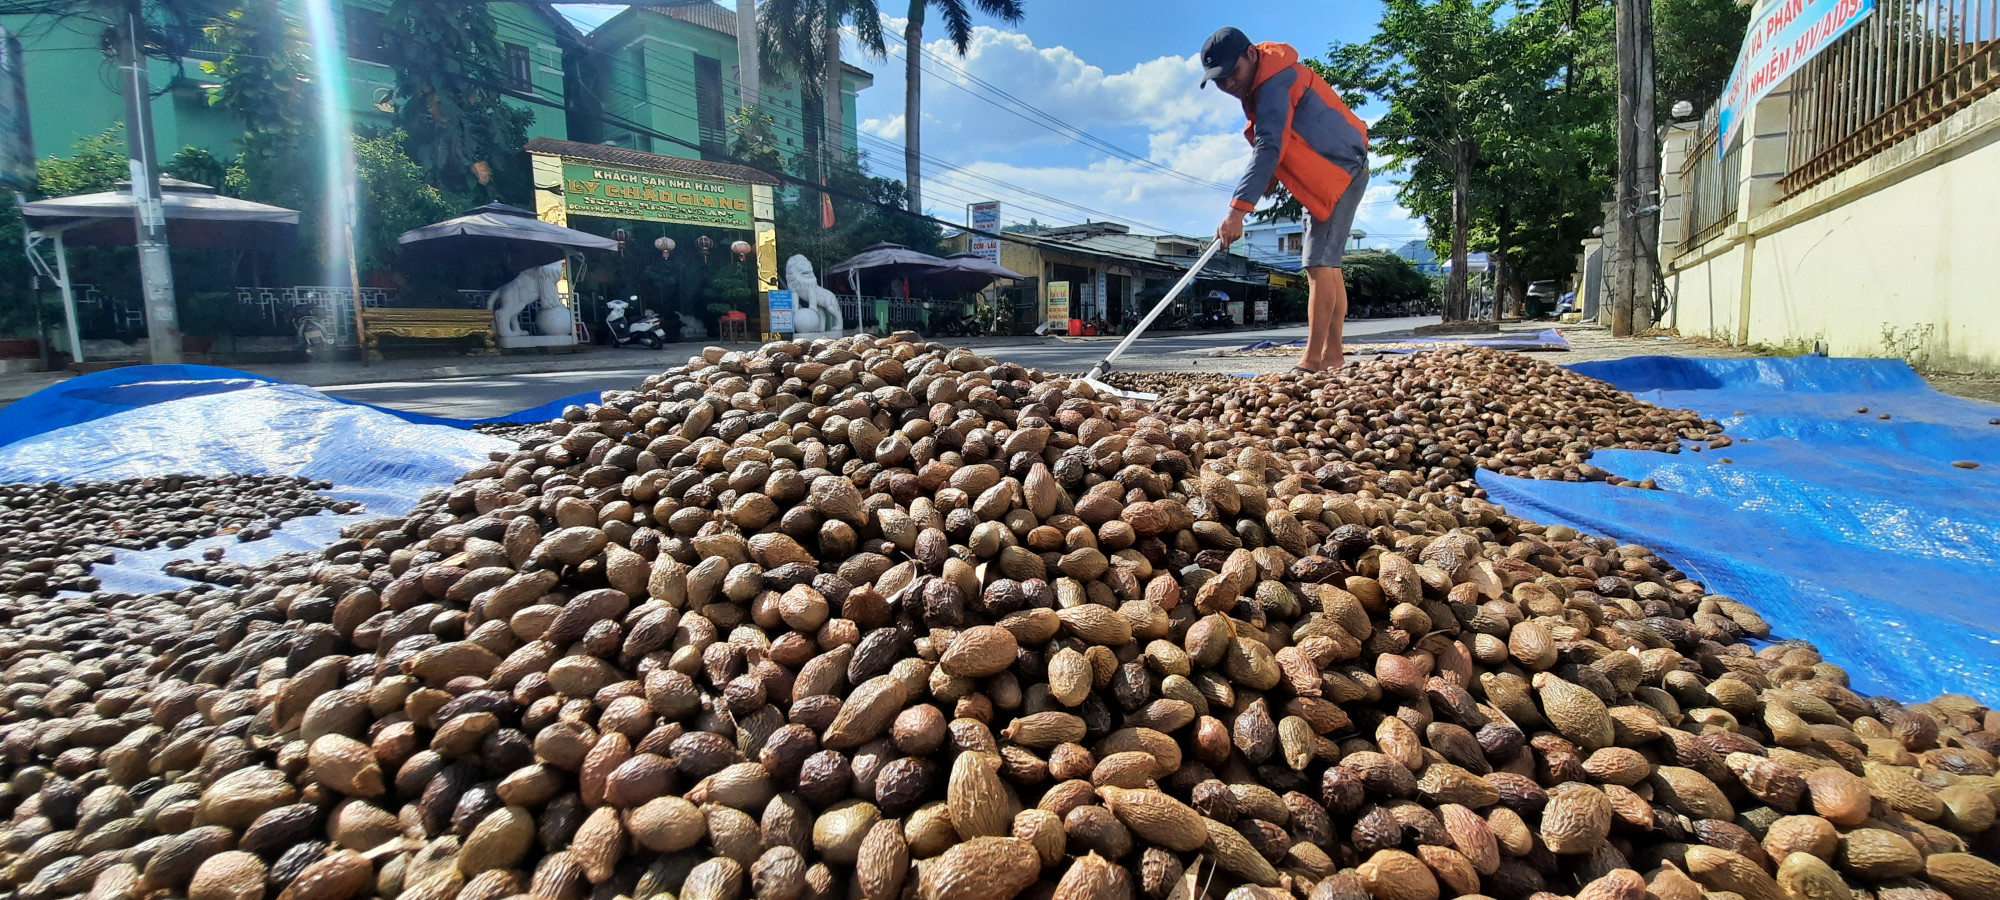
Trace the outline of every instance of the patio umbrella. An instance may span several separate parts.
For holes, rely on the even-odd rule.
[[[869,277],[907,278],[926,274],[949,265],[944,259],[912,250],[900,244],[882,242],[865,247],[855,255],[827,268],[828,274],[859,273],[865,270]]]
[[[982,290],[996,280],[1020,280],[1025,277],[992,261],[971,253],[960,253],[943,258],[944,267],[923,276],[923,280],[934,288],[941,288],[947,291],[975,291]]]
[[[423,245],[425,249],[447,253],[477,255],[497,255],[506,260],[509,268],[516,271],[560,261],[572,249],[616,250],[619,243],[608,238],[541,221],[530,211],[495,202],[467,211],[464,215],[404,232],[397,238],[401,245]]]
[[[84,361],[66,257],[66,246],[134,246],[138,242],[135,223],[136,203],[128,182],[120,182],[119,190],[46,199],[21,204],[20,209],[28,229],[28,248],[38,270],[53,277],[61,294],[72,353],[77,362]],[[288,248],[296,239],[299,211],[218,195],[212,186],[165,177],[160,179],[161,198],[169,245],[175,248],[264,250]],[[57,264],[50,273],[35,248],[44,238],[52,238]]]
[[[886,242],[880,242],[864,248],[854,256],[835,264],[826,270],[829,275],[845,274],[855,294],[858,308],[861,296],[861,280],[862,276],[904,281],[904,300],[909,296],[908,279],[927,275],[949,267],[944,259],[912,250],[902,245]],[[886,304],[878,302],[876,314],[877,323],[886,327],[889,315]],[[864,321],[867,317],[864,311],[860,313]]]
[[[159,179],[169,244],[176,249],[285,249],[295,242],[299,211],[218,195],[212,186],[170,178]],[[127,182],[118,190],[33,201],[19,207],[30,229],[60,235],[65,244],[75,246],[131,246],[135,244],[135,201]]]

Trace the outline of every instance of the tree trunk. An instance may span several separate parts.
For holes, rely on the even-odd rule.
[[[844,122],[844,100],[841,87],[841,33],[840,29],[842,5],[836,2],[827,2],[823,41],[825,66],[823,75],[822,98],[825,133],[823,152],[831,161],[845,159]]]
[[[1506,251],[1512,230],[1507,208],[1503,205],[1496,212],[1496,246],[1490,254],[1489,270],[1493,275],[1493,300],[1489,321],[1498,326],[1509,303],[1518,298],[1519,279],[1517,270],[1511,263],[1511,257]]]
[[[1468,245],[1470,220],[1469,197],[1470,184],[1471,148],[1469,141],[1460,140],[1453,148],[1452,159],[1454,174],[1452,208],[1451,270],[1446,287],[1444,307],[1445,321],[1465,321],[1470,319],[1471,306],[1468,285]]]
[[[920,157],[921,89],[921,71],[920,64],[924,19],[929,0],[911,0],[904,36],[906,63],[905,145],[904,155],[908,208],[912,212],[922,213]]]

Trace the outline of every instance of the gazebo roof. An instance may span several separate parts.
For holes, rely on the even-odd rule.
[[[300,215],[299,211],[220,195],[211,186],[170,178],[160,179],[163,212],[168,224],[168,243],[177,247],[224,249],[275,249],[292,245]],[[61,233],[68,245],[127,246],[136,244],[135,217],[136,201],[128,183],[121,182],[118,190],[31,201],[19,207],[30,229]]]

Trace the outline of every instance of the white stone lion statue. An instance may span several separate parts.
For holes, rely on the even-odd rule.
[[[819,284],[808,259],[802,255],[794,255],[786,263],[786,285],[794,294],[794,339],[838,338],[843,335],[845,325],[837,296]]]
[[[493,314],[496,335],[518,337],[529,334],[519,326],[519,314],[530,305],[540,302],[546,307],[560,304],[557,282],[564,264],[560,261],[523,270],[514,278],[491,293],[488,299],[488,308]]]

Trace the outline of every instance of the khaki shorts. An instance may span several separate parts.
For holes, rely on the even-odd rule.
[[[1327,219],[1315,219],[1308,214],[1305,218],[1302,254],[1302,267],[1340,267],[1356,215],[1368,183],[1368,172],[1364,169],[1361,174],[1355,176],[1338,199]]]

